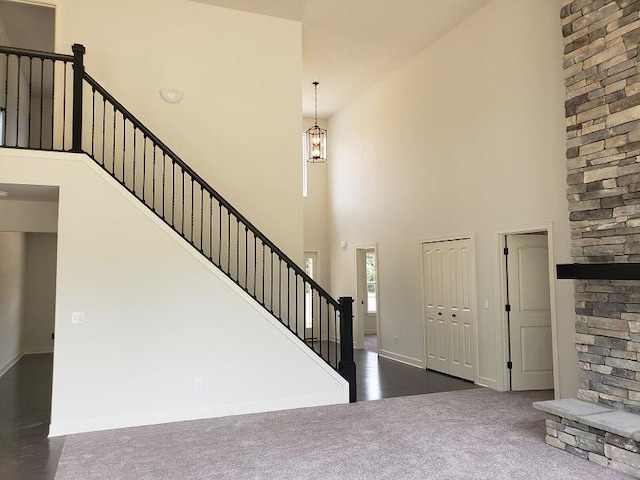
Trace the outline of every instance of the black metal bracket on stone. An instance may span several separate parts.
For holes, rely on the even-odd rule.
[[[640,263],[605,263],[575,264],[560,264],[556,265],[557,279],[563,279],[592,280],[640,280]]]

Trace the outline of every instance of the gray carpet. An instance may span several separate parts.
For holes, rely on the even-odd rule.
[[[485,388],[453,392],[412,396],[359,403],[212,419],[67,436],[55,480],[228,479],[514,479],[630,479],[623,475],[544,444],[544,416],[530,406],[533,401],[550,398],[548,393],[499,393]]]

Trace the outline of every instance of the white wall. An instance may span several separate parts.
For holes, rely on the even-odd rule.
[[[0,183],[23,183],[60,186],[56,318],[51,435],[288,408],[348,402],[348,385],[342,378],[236,286],[92,162],[85,155],[0,150]],[[70,324],[73,312],[84,312],[85,324]],[[196,378],[202,379],[203,389],[197,392],[194,387]]]
[[[24,250],[24,234],[12,232],[0,232],[0,375],[4,374],[22,355],[21,343],[23,300]]]
[[[307,197],[303,199],[304,215],[304,250],[318,252],[319,271],[315,279],[325,289],[329,288],[330,270],[330,260],[328,240],[328,215],[327,208],[328,204],[327,191],[327,163],[320,164],[307,164]],[[303,125],[304,131],[313,126],[314,118],[303,118]],[[322,128],[327,129],[327,120],[318,119],[318,125]],[[328,136],[328,143],[332,138]]]
[[[387,355],[422,367],[424,358],[421,316],[420,240],[460,234],[475,234],[478,301],[482,306],[486,298],[490,308],[478,308],[479,382],[498,389],[503,386],[503,361],[500,340],[501,305],[494,304],[499,284],[496,231],[507,228],[552,221],[555,235],[554,255],[557,263],[570,262],[570,238],[565,187],[564,91],[562,68],[562,44],[558,1],[495,0],[371,88],[328,122],[331,135],[329,168],[331,287],[333,294],[355,292],[353,245],[378,243],[381,346]],[[577,388],[577,363],[573,340],[572,283],[556,281],[561,396],[575,395]],[[339,241],[348,240],[349,249],[340,250]],[[398,336],[399,344],[394,346],[393,336]]]
[[[113,0],[106,2],[88,2],[84,0],[57,0],[48,3],[56,4],[56,50],[69,53],[72,43],[83,43],[87,48],[86,61],[87,71],[104,86],[135,115],[293,259],[301,264],[303,247],[300,145],[301,79],[301,23],[232,10],[184,0]],[[172,88],[184,91],[184,99],[178,104],[166,104],[158,94],[160,88]]]
[[[22,349],[25,354],[52,352],[54,344],[51,335],[55,328],[56,269],[57,255],[57,235],[50,233],[26,233],[25,241],[24,303],[22,337]]]

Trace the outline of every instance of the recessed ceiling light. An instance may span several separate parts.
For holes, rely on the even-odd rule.
[[[0,197],[8,197],[9,195],[9,193],[5,191],[0,191]]]

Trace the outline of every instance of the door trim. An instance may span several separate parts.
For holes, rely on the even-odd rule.
[[[424,282],[423,245],[430,243],[437,243],[449,241],[464,240],[469,240],[471,258],[470,272],[471,304],[473,307],[472,315],[473,321],[473,330],[475,354],[475,374],[474,383],[485,386],[479,382],[479,350],[478,327],[478,308],[476,284],[476,276],[475,233],[437,237],[421,238],[418,244],[419,252],[420,274],[420,297],[421,301],[420,306],[421,330],[423,350],[422,363],[426,369],[428,357],[426,339],[426,330]]]
[[[557,322],[557,308],[555,282],[555,268],[553,222],[503,228],[494,231],[495,251],[495,286],[494,290],[495,294],[496,317],[496,343],[499,347],[500,353],[497,357],[497,379],[500,392],[508,390],[508,373],[507,362],[508,348],[507,313],[503,307],[506,303],[507,294],[506,289],[506,273],[504,267],[504,258],[505,236],[539,232],[547,232],[547,237],[549,272],[550,304],[552,340],[552,351],[554,386],[555,397],[558,398],[560,391],[558,360]]]
[[[354,348],[359,349],[364,349],[364,318],[360,319],[358,312],[360,308],[360,302],[367,299],[359,298],[358,294],[359,272],[359,252],[363,251],[374,250],[376,265],[376,304],[377,308],[376,317],[376,322],[378,346],[378,353],[382,350],[381,341],[381,331],[380,327],[381,321],[380,304],[379,300],[380,296],[379,292],[380,288],[380,269],[377,243],[363,244],[354,246],[355,272],[355,302],[354,323]]]

